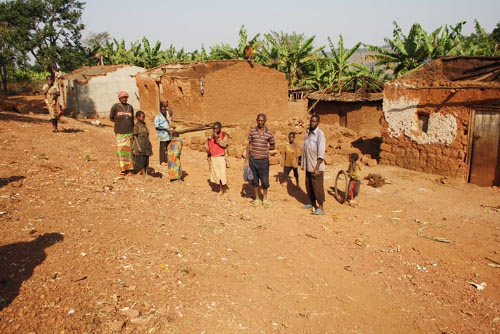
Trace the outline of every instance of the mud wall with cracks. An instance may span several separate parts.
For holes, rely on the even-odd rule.
[[[146,77],[138,75],[136,77],[136,82],[138,90],[140,106],[140,110],[145,112],[147,118],[154,118],[159,111],[159,91],[158,84],[154,78]]]
[[[381,163],[396,165],[410,169],[466,179],[468,175],[468,166],[467,159],[471,114],[475,105],[500,105],[500,89],[410,89],[404,86],[387,83],[384,90],[384,116],[382,120],[383,130],[380,159]],[[418,114],[428,115],[428,129],[426,134],[418,129]]]

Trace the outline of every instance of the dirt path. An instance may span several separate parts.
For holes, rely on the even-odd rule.
[[[500,205],[499,188],[481,188],[454,180],[444,185],[435,183],[437,176],[386,166],[363,169],[362,176],[376,171],[393,183],[379,189],[362,184],[359,209],[339,205],[331,196],[327,196],[326,216],[314,217],[300,208],[306,194],[290,185],[283,188],[273,181],[269,195],[274,205],[271,209],[253,208],[241,181],[242,161],[233,159],[229,172],[230,192],[225,199],[210,190],[204,154],[186,149],[183,153],[183,168],[187,174],[184,183],[171,183],[165,178],[156,177],[145,180],[137,176],[114,182],[117,171],[112,129],[97,127],[65,118],[63,126],[67,132],[52,134],[46,115],[0,112],[0,140],[2,147],[0,194],[0,333],[186,333],[282,332],[301,333],[493,333],[500,330],[500,269],[487,265],[500,260],[500,213],[490,208]],[[327,166],[326,183],[332,187],[335,173],[344,166]],[[467,282],[486,283],[485,290],[478,290]],[[158,172],[165,173],[154,155],[152,165]],[[422,235],[447,239],[453,243],[435,241]],[[274,165],[270,175],[276,175],[280,168]]]

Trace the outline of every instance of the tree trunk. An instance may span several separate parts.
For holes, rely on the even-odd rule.
[[[1,75],[3,90],[6,94],[7,90],[7,71],[7,67],[8,66],[4,65],[2,66],[1,67]]]

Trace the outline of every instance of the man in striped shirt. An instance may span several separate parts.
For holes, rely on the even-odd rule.
[[[257,127],[251,128],[248,137],[248,141],[246,163],[249,165],[253,175],[252,185],[255,193],[255,199],[252,205],[257,206],[261,203],[259,199],[259,194],[258,189],[260,180],[263,191],[263,197],[262,204],[267,207],[269,203],[267,200],[267,190],[269,187],[269,151],[275,149],[275,141],[273,132],[268,129],[265,125],[266,121],[266,114],[258,114],[257,119]]]

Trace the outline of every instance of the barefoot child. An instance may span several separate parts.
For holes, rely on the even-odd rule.
[[[168,172],[170,181],[180,181],[182,176],[181,161],[180,159],[182,150],[183,142],[179,137],[179,133],[177,131],[173,131],[171,140],[167,147],[168,159]]]
[[[287,182],[290,173],[293,169],[294,176],[296,181],[296,186],[299,187],[299,177],[298,170],[299,158],[301,155],[301,150],[299,146],[295,144],[294,140],[295,140],[295,132],[290,132],[288,136],[289,144],[285,145],[282,149],[282,159],[281,164],[283,167],[283,180],[279,181],[283,185],[286,180]]]
[[[147,170],[149,166],[149,158],[152,154],[152,148],[151,143],[149,139],[149,131],[146,125],[145,120],[145,112],[138,110],[135,115],[137,121],[134,126],[133,131],[134,139],[133,152],[135,160],[135,170],[139,172],[139,174],[147,176]]]
[[[360,189],[360,174],[361,168],[359,162],[358,163],[359,155],[356,153],[351,153],[349,156],[349,166],[347,171],[347,175],[348,175],[350,179],[348,189],[348,204],[352,206],[356,206],[356,197],[358,196]]]
[[[228,144],[228,135],[221,130],[221,123],[216,121],[213,125],[213,131],[210,137],[207,138],[207,153],[210,160],[210,168],[211,172],[210,181],[219,185],[219,194],[224,195],[228,188],[227,184],[226,169],[227,166],[226,161],[226,148]]]

